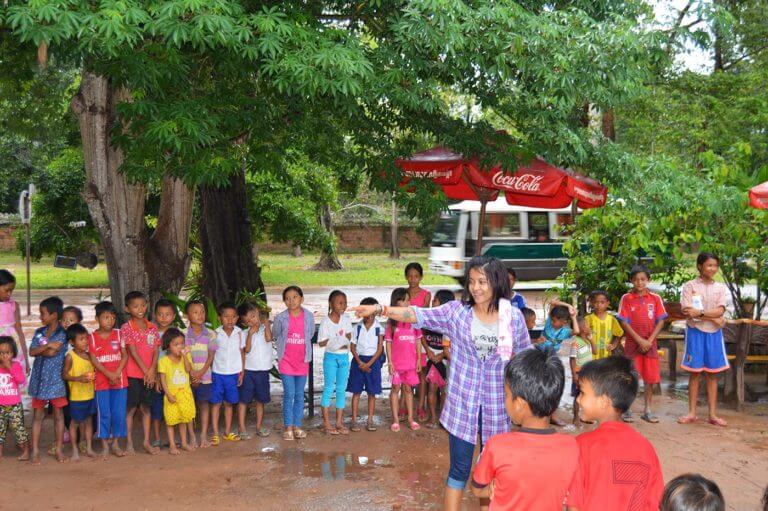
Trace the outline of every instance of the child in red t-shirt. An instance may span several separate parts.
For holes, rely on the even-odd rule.
[[[472,479],[472,492],[480,498],[490,498],[490,510],[506,510],[547,511],[562,508],[571,486],[579,480],[578,446],[574,437],[556,432],[550,425],[550,417],[557,408],[564,389],[564,367],[559,358],[543,351],[533,349],[520,352],[507,365],[505,372],[505,409],[512,421],[521,427],[512,432],[493,436],[487,443],[475,468]]]
[[[651,410],[654,385],[660,383],[660,373],[657,338],[664,325],[664,319],[668,316],[665,310],[663,302],[660,296],[647,290],[652,275],[649,270],[642,266],[634,266],[630,272],[630,278],[633,288],[621,298],[617,318],[626,334],[624,356],[633,361],[636,369],[643,380],[645,401],[644,412],[641,418],[650,423],[658,423],[659,419]],[[632,422],[632,412],[628,409],[622,418],[626,422]]]
[[[578,399],[581,421],[599,421],[599,426],[593,431],[581,434],[576,439],[580,451],[579,474],[580,480],[575,483],[568,498],[568,511],[599,511],[625,509],[636,511],[658,511],[664,488],[663,477],[659,461],[653,445],[629,425],[621,422],[621,414],[627,410],[635,398],[638,388],[638,381],[631,360],[623,357],[610,357],[589,362],[582,367],[579,373],[580,393]]]

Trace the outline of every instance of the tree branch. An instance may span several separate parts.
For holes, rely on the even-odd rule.
[[[678,16],[673,26],[670,30],[670,36],[665,49],[666,54],[670,55],[676,38],[679,30],[681,27],[683,20],[688,13],[691,7],[693,2],[689,1],[682,10],[679,11]]]

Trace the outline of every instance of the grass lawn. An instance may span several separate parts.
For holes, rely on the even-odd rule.
[[[318,272],[309,269],[318,261],[318,254],[306,254],[299,258],[284,254],[260,254],[260,260],[263,270],[263,278],[266,286],[283,286],[294,284],[305,286],[326,286],[330,287],[355,285],[392,286],[406,284],[403,274],[404,266],[411,261],[417,261],[427,268],[427,253],[404,254],[400,260],[390,260],[386,253],[366,253],[344,254],[339,257],[346,269],[338,272]],[[79,268],[75,270],[53,268],[53,258],[48,257],[32,263],[31,271],[33,289],[76,288],[95,288],[108,287],[106,265],[102,262],[93,270]],[[25,260],[14,252],[0,252],[0,268],[7,269],[16,275],[18,288],[26,288]],[[433,285],[454,284],[453,279],[426,273],[423,285]]]

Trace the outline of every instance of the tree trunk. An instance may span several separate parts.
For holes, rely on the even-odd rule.
[[[615,123],[614,110],[611,108],[607,108],[603,113],[601,121],[601,129],[603,136],[609,140],[614,141],[616,140]]]
[[[218,303],[234,300],[239,290],[264,293],[264,286],[253,255],[250,221],[247,212],[247,199],[245,181],[245,168],[229,178],[229,185],[225,187],[200,186],[201,223],[200,228],[200,241],[202,249],[202,269],[204,294]]]
[[[129,183],[120,172],[124,157],[120,149],[111,144],[110,133],[116,121],[115,107],[120,101],[130,101],[130,93],[124,89],[115,89],[107,78],[85,71],[77,94],[72,99],[71,106],[78,118],[83,146],[86,180],[83,194],[93,222],[99,233],[109,275],[111,300],[121,313],[124,307],[123,298],[128,291],[137,290],[149,293],[151,301],[156,300],[162,291],[176,293],[180,290],[189,267],[188,245],[194,193],[180,181],[170,178],[164,179],[157,228],[150,238],[144,221],[146,193],[145,185]]]
[[[145,249],[147,242],[147,233],[144,218],[146,190],[144,185],[129,183],[119,171],[124,159],[121,150],[111,144],[110,132],[115,122],[115,107],[118,102],[131,100],[128,91],[114,88],[108,79],[86,71],[83,74],[79,91],[72,100],[71,105],[78,118],[82,140],[86,177],[84,195],[93,222],[98,231],[104,251],[109,276],[111,300],[122,313],[124,295],[131,290],[148,290],[149,278],[146,267]]]
[[[343,266],[339,260],[336,253],[336,246],[330,204],[323,205],[319,220],[322,227],[326,230],[328,237],[328,241],[323,246],[321,250],[321,255],[319,261],[313,266],[313,270],[324,271],[333,271],[342,270]]]
[[[293,257],[298,258],[300,258],[302,255],[302,250],[300,245],[293,245],[293,251],[292,249]]]
[[[391,215],[390,238],[391,236],[390,245],[390,251],[389,258],[392,259],[400,259],[398,228],[398,211],[396,202],[392,199],[391,208]]]

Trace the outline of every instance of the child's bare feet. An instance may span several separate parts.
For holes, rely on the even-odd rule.
[[[69,460],[62,454],[64,453],[60,450],[56,450],[56,452],[55,456],[58,462],[61,463],[65,463]],[[78,458],[79,460],[79,455]]]
[[[135,450],[132,443],[129,442],[126,446],[126,448],[124,452],[124,455],[128,456],[132,456],[135,455]]]
[[[143,444],[143,448],[146,453],[151,455],[155,455],[159,453],[159,449],[150,445],[147,441]]]
[[[128,454],[127,452],[119,448],[119,447],[115,442],[115,444],[112,448],[112,452],[115,456],[119,458],[124,457]]]
[[[174,445],[176,444],[171,444],[169,448],[169,454],[172,455],[179,455],[180,453],[179,449]]]
[[[193,445],[187,444],[182,444],[182,449],[186,451],[191,452],[195,451],[195,447]]]
[[[78,451],[77,453],[77,448],[75,448],[70,458],[70,460],[74,462],[78,462],[80,461],[80,457]]]
[[[40,465],[41,463],[40,457],[38,451],[33,451],[31,457],[31,463],[34,465]]]
[[[24,448],[22,452],[17,458],[18,461],[27,461],[30,459],[29,450],[28,448]]]
[[[207,448],[211,446],[211,443],[206,439],[208,438],[202,438],[199,446],[201,448]]]
[[[86,456],[93,458],[97,457],[97,453],[92,449],[86,449]]]

